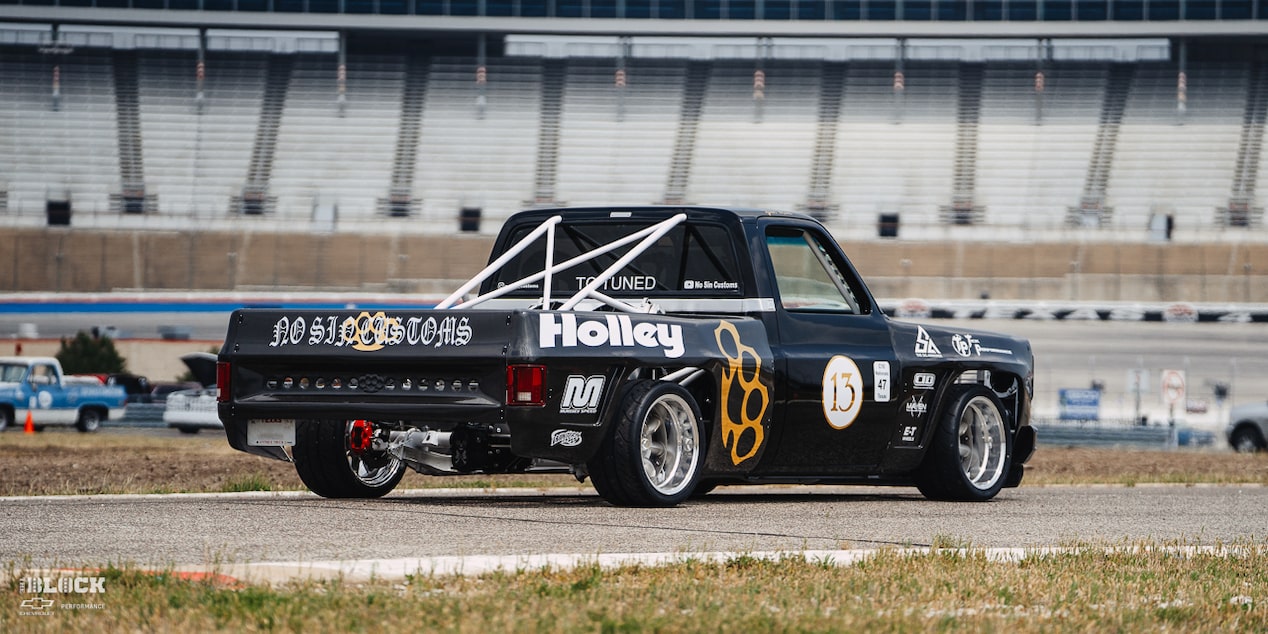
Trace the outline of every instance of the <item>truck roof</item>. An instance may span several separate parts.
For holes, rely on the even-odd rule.
[[[60,367],[60,364],[55,357],[20,357],[6,356],[0,358],[0,363],[24,365],[32,365],[38,363],[57,365]]]
[[[706,206],[694,205],[644,205],[642,206],[609,206],[538,208],[520,212],[511,216],[508,221],[530,221],[537,218],[544,219],[557,215],[563,216],[565,220],[586,219],[609,217],[624,217],[645,218],[651,220],[668,218],[679,213],[686,213],[689,220],[713,219],[718,220],[731,219],[744,220],[762,217],[791,217],[813,219],[808,215],[796,212],[737,207]]]

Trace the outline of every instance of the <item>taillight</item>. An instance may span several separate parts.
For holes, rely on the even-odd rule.
[[[538,365],[508,365],[507,370],[506,404],[520,406],[544,406],[546,393],[545,380],[546,370],[544,366]]]
[[[217,402],[230,402],[230,389],[231,367],[228,362],[217,362],[216,368],[217,388]]]

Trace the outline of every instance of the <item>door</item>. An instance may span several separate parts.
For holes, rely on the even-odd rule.
[[[775,454],[767,463],[774,474],[849,474],[871,472],[879,465],[894,428],[896,385],[902,373],[892,346],[888,323],[830,237],[813,225],[767,225],[764,235],[776,293],[776,308],[779,343],[776,358],[778,388],[787,398],[775,421]]]

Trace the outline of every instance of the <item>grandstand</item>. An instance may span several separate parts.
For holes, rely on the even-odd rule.
[[[1267,244],[1259,187],[1268,74],[1252,38],[1231,46],[1152,39],[1108,42],[995,39],[988,44],[898,38],[851,41],[723,40],[713,42],[603,38],[576,42],[524,37],[510,43],[430,38],[414,47],[408,37],[332,39],[234,33],[121,36],[104,26],[59,33],[10,23],[0,33],[0,226],[26,230],[53,225],[128,231],[187,230],[447,236],[459,229],[487,237],[518,209],[542,205],[721,204],[808,211],[848,241],[1092,244]],[[1089,273],[1084,256],[1061,255],[1051,269]],[[1225,253],[1222,275],[1236,276],[1240,255]]]
[[[348,56],[345,89],[338,89],[336,58],[332,54],[210,52],[200,93],[191,51],[80,49],[53,57],[13,46],[0,49],[0,72],[8,89],[1,100],[8,222],[41,221],[51,200],[68,200],[77,224],[146,228],[193,216],[213,222],[256,215],[292,226],[332,221],[358,228],[391,217],[413,218],[419,231],[449,231],[462,208],[481,210],[484,232],[495,232],[497,220],[527,205],[683,202],[813,210],[841,229],[872,228],[882,214],[899,220],[903,237],[941,236],[946,226],[977,229],[956,234],[968,239],[991,239],[1024,229],[1032,237],[1094,227],[1104,238],[1144,240],[1155,215],[1171,216],[1178,230],[1211,233],[1223,225],[1242,239],[1261,223],[1257,199],[1238,220],[1225,211],[1237,187],[1253,193],[1259,169],[1238,170],[1240,144],[1263,125],[1245,117],[1260,66],[1241,62],[1191,64],[1185,111],[1178,113],[1171,62],[1048,62],[1039,93],[1032,62],[907,61],[899,91],[892,61],[705,60],[500,57],[484,64],[484,82],[475,81],[476,58],[352,53]],[[1097,177],[1097,150],[1113,141],[1106,170]],[[134,121],[139,144],[125,143],[127,121]],[[1113,127],[1101,121],[1117,99],[1120,104]],[[140,204],[124,207],[129,193],[145,192]]]

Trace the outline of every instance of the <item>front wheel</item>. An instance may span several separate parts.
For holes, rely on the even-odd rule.
[[[13,425],[15,415],[6,409],[0,408],[0,432],[3,432]]]
[[[94,432],[98,430],[102,421],[102,415],[98,410],[92,409],[84,409],[80,411],[76,424],[76,428],[83,433]]]
[[[296,443],[293,449],[296,471],[306,486],[316,494],[329,498],[376,498],[385,495],[394,489],[403,477],[406,464],[383,449],[375,449],[375,437],[381,433],[372,422],[362,420],[348,421],[324,421],[302,420],[296,423]]]
[[[706,444],[699,408],[689,391],[674,383],[659,381],[641,381],[629,387],[614,422],[599,451],[587,466],[596,490],[609,502],[617,506],[666,507],[677,505],[693,493],[703,467]]]
[[[1011,468],[1013,436],[1002,414],[1003,408],[993,391],[981,386],[972,386],[950,394],[948,405],[939,418],[924,462],[916,473],[916,482],[919,489],[928,499],[953,501],[984,501],[993,498],[1001,489]]]

